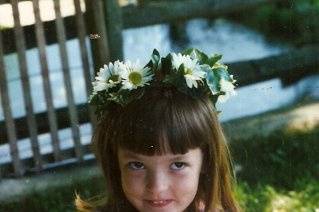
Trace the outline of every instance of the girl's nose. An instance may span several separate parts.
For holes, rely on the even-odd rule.
[[[162,192],[167,190],[169,187],[170,182],[169,178],[165,172],[163,172],[157,171],[159,172],[150,173],[147,175],[146,180],[146,186],[147,190],[151,192],[153,194],[158,194]]]

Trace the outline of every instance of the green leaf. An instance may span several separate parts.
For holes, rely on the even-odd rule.
[[[171,71],[172,67],[172,58],[171,54],[168,54],[165,58],[161,58],[161,70],[164,75],[170,74],[169,72]]]
[[[214,108],[216,108],[216,103],[218,99],[218,96],[220,95],[212,95],[209,97],[212,102],[213,102]]]
[[[97,94],[93,95],[93,93],[89,98],[88,102],[90,102],[88,103],[93,105],[96,104],[96,103],[98,99]]]
[[[224,79],[231,82],[232,80],[229,73],[228,72],[225,68],[221,67],[212,69],[219,77],[219,79]]]
[[[158,51],[156,50],[158,49],[154,49],[152,55],[151,54],[151,59],[154,64],[158,63],[158,61],[159,61],[161,57]]]
[[[181,64],[178,69],[178,73],[182,75],[184,75],[184,72],[185,68],[184,64]]]
[[[161,61],[160,60],[161,57],[160,56],[159,52],[155,49],[154,49],[152,54],[151,56],[151,60],[153,64],[153,70],[155,71],[157,70],[159,66]]]
[[[207,55],[199,50],[195,48],[189,48],[182,52],[183,55],[187,55],[192,56],[199,61],[200,64],[204,64],[207,63],[208,59],[209,59]]]
[[[221,67],[212,69],[213,68],[209,68],[206,66],[201,67],[206,71],[207,75],[206,76],[206,81],[208,86],[212,92],[212,93],[217,94],[222,94],[220,90],[220,80],[223,79],[232,82],[232,80],[228,72],[225,68]]]
[[[220,92],[220,84],[219,86],[220,77],[218,73],[211,69],[208,71],[207,72],[206,77],[206,81],[209,88],[213,94],[216,94]]]
[[[207,60],[207,64],[212,67],[212,66],[222,58],[222,55],[218,54],[215,54]]]
[[[156,72],[160,67],[161,59],[159,52],[155,49],[154,49],[152,54],[151,56],[151,60],[147,63],[145,67],[149,67],[154,71],[152,72]]]

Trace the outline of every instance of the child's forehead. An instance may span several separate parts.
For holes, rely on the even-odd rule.
[[[166,159],[177,159],[190,158],[196,155],[197,155],[198,150],[200,152],[202,151],[198,148],[192,149],[188,151],[184,154],[174,154],[171,152],[166,152],[161,154],[147,155],[139,153],[125,149],[119,148],[118,153],[119,157],[125,158],[142,159],[157,159],[155,158],[161,159],[165,158]]]

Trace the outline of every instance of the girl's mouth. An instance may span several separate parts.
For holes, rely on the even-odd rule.
[[[147,203],[153,207],[161,208],[166,206],[173,202],[173,200],[171,199],[166,199],[164,200],[146,200]]]

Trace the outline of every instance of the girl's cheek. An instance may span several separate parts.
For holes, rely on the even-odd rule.
[[[175,179],[180,180],[181,180],[185,179],[189,177],[189,174],[187,172],[183,171],[174,171],[169,174]]]
[[[176,170],[171,170],[170,173],[172,176],[179,178],[186,178],[191,177],[194,173],[194,171],[189,167],[184,168],[186,169]]]
[[[182,171],[175,172],[171,174],[172,178],[173,178],[175,183],[178,184],[183,184],[195,181],[197,181],[197,175],[199,175],[200,174],[196,172],[191,170],[180,170]]]
[[[130,170],[129,168],[124,165],[122,165],[121,167],[120,165],[121,179],[122,183],[127,185],[131,185],[135,180],[135,182],[137,181],[144,176],[143,170],[135,171]]]
[[[145,171],[141,170],[137,171],[127,170],[125,170],[123,174],[124,174],[123,176],[128,180],[133,181],[137,179],[142,179],[144,176],[145,175]]]

